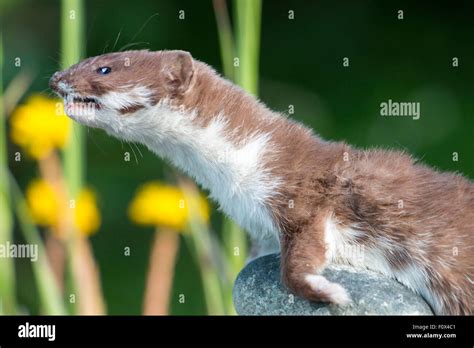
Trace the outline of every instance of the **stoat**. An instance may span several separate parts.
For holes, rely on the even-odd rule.
[[[437,314],[474,314],[473,290],[474,286],[474,184],[459,174],[438,172],[419,163],[406,153],[395,151],[356,149],[342,142],[325,141],[301,124],[269,109],[248,93],[220,76],[210,67],[183,51],[151,51],[141,50],[112,53],[90,58],[52,76],[49,86],[64,99],[66,113],[75,120],[85,125],[104,129],[108,133],[119,138],[144,144],[157,155],[167,159],[192,177],[207,190],[223,211],[249,232],[252,238],[259,241],[266,253],[281,250],[281,277],[290,291],[311,301],[323,301],[344,306],[352,301],[343,287],[326,279],[321,273],[328,263],[343,263],[374,270],[396,279],[422,296]]]

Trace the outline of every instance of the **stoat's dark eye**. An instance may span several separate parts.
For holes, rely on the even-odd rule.
[[[97,73],[104,75],[108,74],[113,70],[109,67],[101,67],[97,69]]]

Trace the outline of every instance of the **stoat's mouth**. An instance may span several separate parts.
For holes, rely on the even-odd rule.
[[[71,98],[66,97],[66,100],[72,100],[72,102],[76,104],[88,104],[93,106],[97,109],[101,109],[102,105],[101,104],[96,98],[92,97],[81,97],[75,96]]]

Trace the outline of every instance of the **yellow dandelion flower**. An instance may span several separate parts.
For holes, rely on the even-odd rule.
[[[26,191],[26,198],[29,211],[32,218],[38,225],[45,226],[56,226],[59,219],[59,208],[60,206],[58,198],[53,186],[44,180],[36,179],[29,184]]]
[[[61,204],[57,193],[52,185],[43,179],[36,179],[29,184],[26,191],[26,198],[29,212],[34,222],[39,225],[47,227],[59,227],[60,218],[65,212],[66,204]],[[88,236],[97,231],[100,226],[101,220],[100,214],[94,193],[89,189],[84,189],[80,192],[74,208],[74,224],[77,231],[80,235]],[[65,231],[53,230],[58,238],[66,238]]]
[[[196,207],[196,217],[208,222],[210,213],[207,200],[200,195],[191,202],[186,201],[184,193],[177,187],[154,182],[145,184],[138,190],[129,207],[128,214],[131,220],[137,224],[146,225],[167,227],[176,230],[183,230],[190,217],[189,210],[189,206]]]
[[[66,143],[69,136],[71,121],[64,113],[62,103],[56,99],[47,98],[41,95],[34,95],[29,98],[25,104],[16,108],[11,117],[11,137],[13,142],[20,146],[30,155],[37,160],[45,157],[55,148],[62,148]]]
[[[92,234],[98,230],[100,226],[101,220],[99,209],[98,210],[95,193],[89,189],[83,189],[80,193],[76,203],[75,212],[75,224],[77,229],[80,234],[84,236],[88,236]]]

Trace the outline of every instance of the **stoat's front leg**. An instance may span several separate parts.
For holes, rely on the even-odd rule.
[[[289,233],[283,233],[281,240],[281,269],[283,282],[294,294],[312,301],[319,301],[333,303],[339,305],[348,305],[351,301],[350,297],[342,286],[336,283],[331,282],[321,275],[321,273],[326,265],[326,248],[324,240],[324,222],[330,214],[322,211],[312,222],[304,226],[298,226],[296,230]]]

